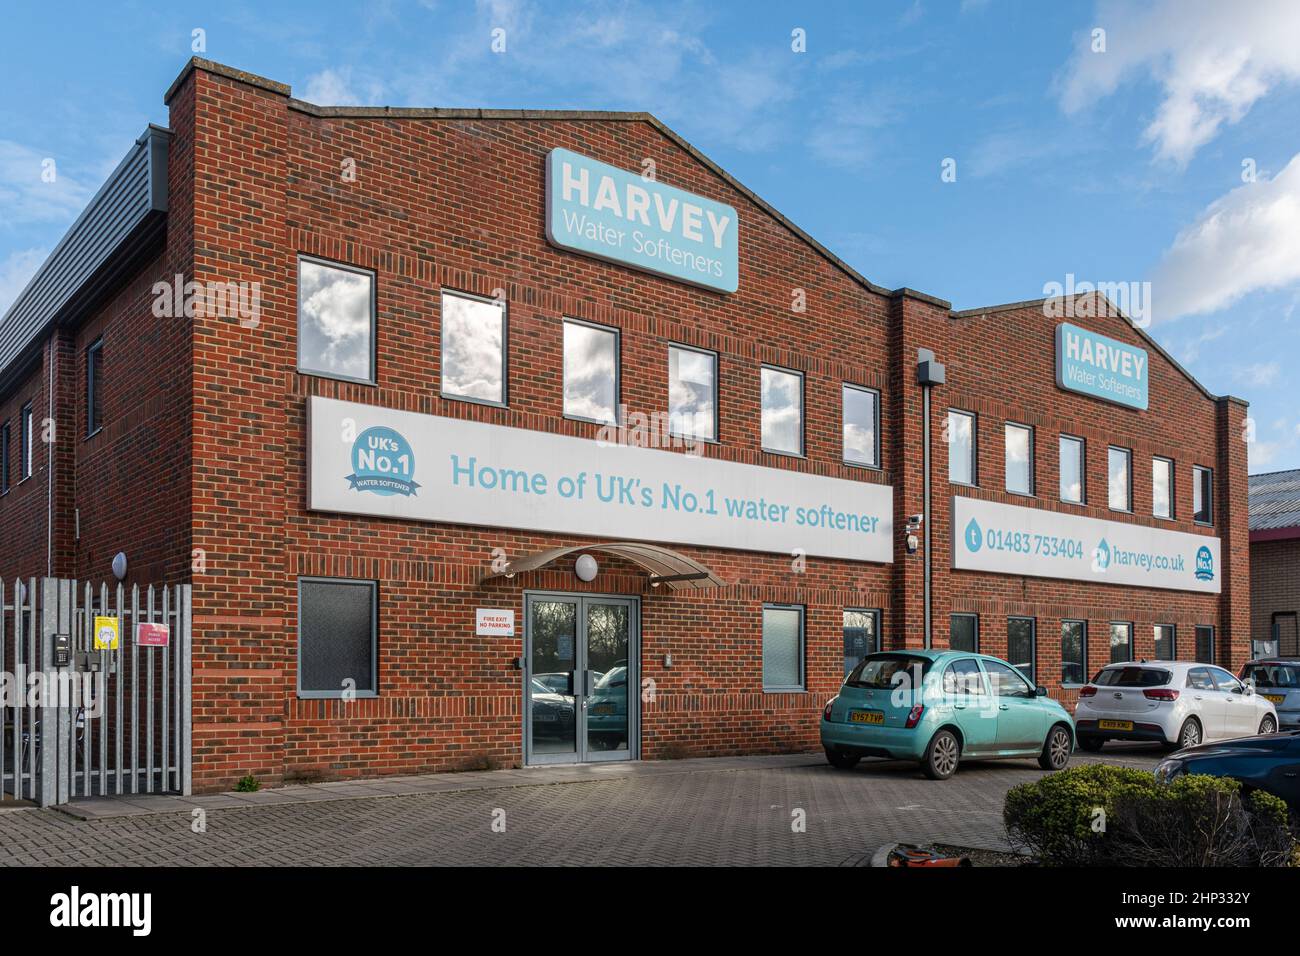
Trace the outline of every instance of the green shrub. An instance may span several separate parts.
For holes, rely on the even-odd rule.
[[[254,775],[248,774],[240,779],[237,783],[235,789],[236,792],[255,792],[260,790],[260,783]]]
[[[1012,844],[1047,865],[1078,866],[1288,866],[1293,852],[1286,805],[1274,796],[1256,791],[1242,796],[1240,783],[1233,779],[1200,775],[1181,776],[1169,785],[1158,784],[1148,771],[1096,764],[1072,768],[1010,790],[1004,808],[1004,818]]]

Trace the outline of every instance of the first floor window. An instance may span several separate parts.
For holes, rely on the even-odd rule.
[[[1087,628],[1085,620],[1067,620],[1062,622],[1062,634],[1061,657],[1062,663],[1061,684],[1066,685],[1080,685],[1086,682],[1086,644]]]
[[[0,425],[0,494],[6,493],[9,489],[10,481],[10,458],[10,426],[8,420]]]
[[[1108,489],[1109,509],[1117,511],[1132,511],[1131,451],[1113,446],[1108,448]]]
[[[1198,625],[1195,630],[1195,658],[1197,662],[1210,664],[1214,663],[1214,643],[1215,631],[1214,626]]]
[[[845,383],[842,388],[843,458],[849,463],[875,467],[879,465],[878,412],[878,393],[873,390]]]
[[[671,434],[691,439],[717,441],[717,357],[715,353],[672,344],[669,348],[669,421]]]
[[[299,580],[298,691],[300,697],[321,698],[342,697],[349,688],[359,696],[372,697],[377,695],[377,586],[376,582],[321,578],[303,578]]]
[[[978,652],[978,617],[973,614],[953,614],[950,620],[950,649],[972,652]]]
[[[1062,435],[1059,440],[1059,492],[1061,501],[1078,504],[1084,502],[1084,451],[1085,445],[1083,439]]]
[[[1005,429],[1005,485],[1006,491],[1031,496],[1034,492],[1033,472],[1034,468],[1033,453],[1033,430],[1029,427],[1006,422]]]
[[[866,655],[877,652],[880,648],[879,631],[880,612],[875,610],[845,609],[843,615],[844,672],[846,676]]]
[[[1152,467],[1152,492],[1153,516],[1164,518],[1174,518],[1174,480],[1173,463],[1170,459],[1159,457],[1154,457]]]
[[[796,455],[803,455],[803,375],[797,372],[764,366],[761,371],[761,447],[767,451]]]
[[[1154,629],[1154,651],[1156,660],[1172,661],[1176,659],[1176,629],[1174,624],[1155,624]]]
[[[440,394],[445,397],[497,405],[506,404],[505,374],[506,308],[502,301],[484,299],[443,290],[440,309],[441,379]]]
[[[600,423],[616,423],[619,388],[619,330],[567,319],[564,323],[563,344],[563,412],[565,416]]]
[[[20,423],[20,481],[30,477],[33,473],[34,427],[34,415],[32,403],[28,402],[21,408]]]
[[[298,258],[298,370],[307,374],[373,383],[375,379],[374,357],[375,345],[375,280],[372,271],[306,258]]]
[[[948,427],[949,482],[967,485],[976,485],[976,419],[973,414],[956,410],[948,410]]]
[[[1193,501],[1194,521],[1210,525],[1213,521],[1213,509],[1212,505],[1213,489],[1213,473],[1212,469],[1200,466],[1193,466]]]
[[[1110,627],[1110,663],[1124,662],[1132,660],[1132,624],[1124,622],[1111,622]]]
[[[102,338],[95,341],[88,349],[86,355],[86,395],[87,417],[87,435],[92,435],[102,427],[102,397],[101,390],[104,353]]]
[[[1015,667],[1032,683],[1036,684],[1035,668],[1036,646],[1036,628],[1034,619],[1025,617],[1010,617],[1008,621],[1008,660]]]
[[[804,643],[803,607],[781,606],[764,606],[762,621],[762,669],[764,689],[770,691],[790,691],[803,690]]]

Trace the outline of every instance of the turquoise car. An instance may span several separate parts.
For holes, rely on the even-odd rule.
[[[919,761],[927,777],[947,780],[965,759],[1037,757],[1041,768],[1053,771],[1065,768],[1076,745],[1073,719],[1059,703],[1047,697],[1045,688],[1033,686],[1018,669],[1002,660],[985,655],[951,650],[907,650],[869,654],[849,673],[838,695],[825,704],[819,732],[829,763],[842,770],[854,767],[863,756]]]

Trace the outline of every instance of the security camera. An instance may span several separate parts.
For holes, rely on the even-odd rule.
[[[924,515],[920,514],[914,514],[908,516],[908,524],[921,525],[924,520]]]

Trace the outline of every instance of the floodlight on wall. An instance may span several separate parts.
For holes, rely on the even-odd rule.
[[[112,572],[119,582],[125,579],[127,572],[127,555],[123,552],[118,552],[112,560],[111,568]]]
[[[595,579],[599,571],[598,563],[592,555],[588,554],[582,554],[576,559],[575,566],[575,573],[578,578],[585,582],[590,582]]]

